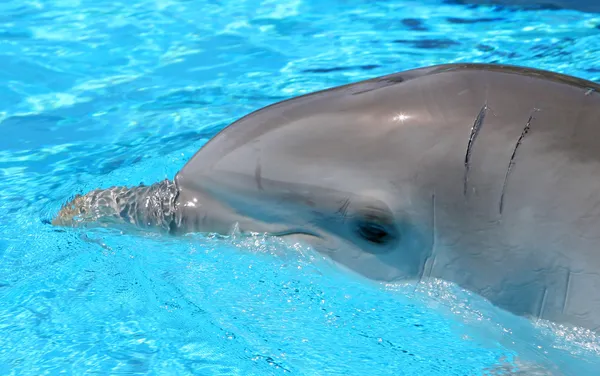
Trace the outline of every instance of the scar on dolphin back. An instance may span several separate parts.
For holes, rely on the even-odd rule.
[[[471,156],[475,141],[483,124],[486,114],[489,108],[486,102],[480,110],[477,116],[471,129],[466,151],[464,163],[465,168],[464,181],[464,194],[466,197],[467,191]]]
[[[534,108],[521,134],[516,143],[508,165],[503,184],[499,205],[499,213],[502,214],[504,205],[505,194],[507,186],[509,176],[515,164],[515,160],[516,154],[518,149],[522,143],[524,138],[530,131],[531,123],[534,118],[534,113],[540,109]]]

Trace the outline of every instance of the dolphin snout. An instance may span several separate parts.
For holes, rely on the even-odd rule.
[[[51,221],[52,225],[57,226],[74,226],[77,221],[77,217],[81,216],[86,214],[86,208],[85,197],[81,195],[77,195],[70,201],[63,205],[55,217]]]

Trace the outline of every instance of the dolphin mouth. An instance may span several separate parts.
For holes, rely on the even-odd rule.
[[[296,229],[288,229],[286,230],[271,232],[268,233],[269,235],[277,237],[281,237],[296,236],[296,235],[319,239],[323,239],[322,236],[314,232],[304,230]]]
[[[326,233],[322,234],[313,231],[301,229],[290,229],[271,232],[267,232],[267,235],[279,238],[288,243],[288,244],[299,245],[302,247],[306,246],[314,250],[318,250],[319,253],[330,256],[337,252],[338,248],[336,242],[332,243],[330,238]]]
[[[311,246],[325,242],[326,238],[325,234],[321,234],[318,232],[300,228],[291,227],[289,228],[277,229],[273,229],[265,232],[266,235],[271,237],[283,239],[283,240],[296,242]]]

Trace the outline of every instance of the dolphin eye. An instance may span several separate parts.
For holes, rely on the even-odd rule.
[[[383,244],[389,240],[390,235],[386,228],[382,225],[378,223],[371,221],[358,221],[356,230],[358,234],[369,242],[379,244]]]
[[[353,222],[353,226],[355,233],[365,240],[373,244],[379,245],[383,245],[392,241],[399,236],[395,228],[392,214],[388,210],[381,208],[367,207],[357,213],[358,214]]]

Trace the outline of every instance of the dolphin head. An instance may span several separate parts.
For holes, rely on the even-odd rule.
[[[427,175],[419,176],[417,166],[428,161],[419,159],[418,146],[405,138],[399,128],[419,128],[423,119],[418,116],[418,105],[411,112],[401,113],[403,106],[393,106],[377,97],[337,99],[334,94],[324,105],[313,97],[302,98],[291,107],[283,103],[251,115],[233,124],[210,141],[184,166],[175,179],[180,191],[180,202],[199,202],[208,197],[247,219],[245,229],[264,228],[265,223],[277,227],[279,231],[270,234],[303,240],[338,263],[373,280],[419,279],[425,272],[425,264],[432,251],[432,192],[424,185]],[[415,167],[405,167],[414,162]]]

